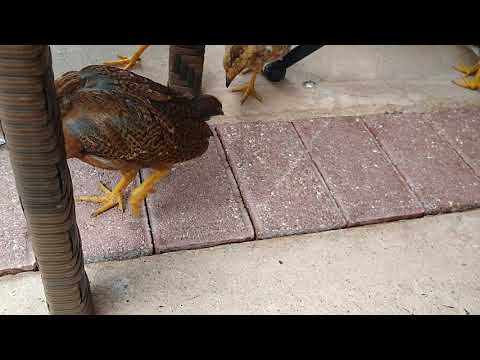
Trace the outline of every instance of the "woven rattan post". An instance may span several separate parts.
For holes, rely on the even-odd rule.
[[[47,45],[9,45],[0,47],[0,115],[13,169],[18,193],[27,222],[33,248],[43,283],[47,305],[51,314],[91,314],[93,310],[88,279],[85,272],[81,242],[76,221],[71,179],[66,160],[63,135],[56,101],[50,49]]]
[[[205,45],[171,45],[169,51],[169,76],[168,85],[174,89],[197,97],[201,92],[204,59],[205,49]]]

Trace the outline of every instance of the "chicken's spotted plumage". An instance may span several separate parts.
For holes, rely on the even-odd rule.
[[[208,148],[208,139],[212,134],[206,122],[210,116],[223,114],[221,103],[214,96],[204,95],[194,98],[181,95],[162,85],[126,70],[101,65],[87,67],[79,71],[68,72],[55,82],[63,126],[67,158],[77,158],[94,166],[105,169],[122,171],[122,179],[112,191],[102,185],[105,195],[79,198],[80,200],[96,202],[103,206],[94,213],[97,215],[117,205],[122,206],[122,192],[135,177],[139,169],[146,168],[154,169],[152,176],[131,193],[130,204],[134,213],[138,214],[142,201],[153,188],[156,182],[169,173],[174,164],[192,159],[202,155]]]

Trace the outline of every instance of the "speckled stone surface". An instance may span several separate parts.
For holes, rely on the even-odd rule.
[[[231,166],[255,227],[257,238],[261,239],[294,234],[315,232],[344,227],[346,222],[317,170],[306,152],[300,139],[291,123],[244,123],[233,125],[222,125],[217,128]]]
[[[13,273],[24,270],[33,270],[35,261],[28,235],[26,221],[21,208],[18,197],[13,174],[6,146],[0,147],[0,178],[2,186],[0,188],[0,276]]]
[[[205,247],[222,244],[250,240],[254,237],[253,228],[234,179],[226,161],[224,153],[217,137],[211,137],[209,149],[202,157],[177,165],[169,176],[161,181],[156,186],[156,191],[147,198],[147,202],[155,248],[156,252]],[[149,174],[150,170],[142,170],[142,175],[145,179]]]
[[[433,113],[428,113],[424,114],[424,118],[432,123],[439,133],[446,138],[449,142],[463,158],[474,170],[479,177],[480,175],[480,111],[477,109],[456,109],[452,110]]]
[[[294,125],[332,193],[346,216],[349,226],[417,217],[423,215],[424,211],[420,203],[408,186],[401,178],[360,119],[353,117],[338,117],[299,121],[295,121]]]
[[[125,213],[116,207],[95,218],[90,216],[99,205],[92,203],[76,202],[77,223],[81,234],[85,263],[112,260],[119,260],[149,255],[153,253],[153,247],[147,219],[144,207],[140,218],[133,218],[128,203],[128,196],[135,185],[139,183],[138,179],[130,185],[125,194]],[[74,189],[74,196],[91,195],[101,194],[97,182],[101,181],[111,189],[121,177],[119,172],[97,169],[76,159],[72,159],[68,161]]]
[[[446,139],[437,134],[432,125],[419,114],[409,113],[402,114],[374,115],[364,118],[366,123],[398,169],[403,175],[422,203],[428,214],[453,211],[464,210],[480,206],[480,180],[446,140]]]

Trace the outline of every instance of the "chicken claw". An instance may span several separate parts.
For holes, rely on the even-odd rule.
[[[473,66],[459,65],[461,66],[453,66],[457,71],[461,72],[465,75],[464,78],[455,80],[453,81],[456,85],[473,90],[480,89],[480,62]],[[474,79],[468,79],[468,76],[475,75]]]
[[[98,196],[82,196],[78,197],[77,201],[87,202],[91,202],[103,205],[93,213],[91,217],[95,217],[118,205],[121,210],[124,211],[123,200],[123,192],[128,185],[132,182],[136,175],[136,171],[132,171],[128,172],[125,172],[120,180],[113,190],[111,190],[101,182],[99,184],[100,190],[105,194]]]
[[[260,95],[256,92],[255,87],[255,82],[257,74],[257,72],[254,72],[252,77],[250,81],[246,84],[232,89],[232,92],[243,92],[243,96],[241,102],[242,105],[250,95],[254,96],[258,101],[262,102],[262,99]]]
[[[132,210],[132,214],[136,217],[140,217],[140,211],[141,205],[144,200],[148,194],[154,192],[154,187],[156,183],[166,176],[170,175],[170,168],[166,168],[168,169],[154,170],[151,176],[146,179],[141,185],[134,189],[129,199],[129,202]]]
[[[143,53],[150,45],[141,45],[137,50],[131,57],[119,56],[119,60],[115,60],[106,62],[103,64],[107,65],[111,65],[115,66],[124,65],[123,69],[127,70],[135,66],[138,61],[141,61],[141,58],[140,58]]]

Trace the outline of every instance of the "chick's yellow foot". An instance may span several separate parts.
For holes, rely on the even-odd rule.
[[[467,66],[463,64],[458,66],[454,66],[453,68],[458,71],[463,73],[465,76],[469,76],[474,74],[479,71],[480,71],[480,62],[473,66]]]
[[[454,66],[454,69],[464,74],[464,78],[452,81],[457,85],[466,88],[474,90],[480,89],[480,62],[473,66],[459,65],[461,66]],[[476,76],[472,79],[467,78],[472,75]]]
[[[255,87],[255,81],[257,73],[255,71],[250,81],[246,84],[232,89],[232,92],[243,92],[243,96],[241,102],[241,104],[243,104],[249,96],[254,96],[258,101],[262,102],[262,99],[260,95],[256,92]]]
[[[78,201],[87,202],[91,202],[103,205],[93,213],[91,217],[95,217],[118,205],[123,212],[123,192],[128,186],[132,182],[136,175],[137,170],[130,170],[122,173],[122,177],[118,183],[113,190],[108,189],[103,183],[99,183],[100,190],[104,193],[104,195],[98,196],[82,196],[77,199]]]
[[[149,193],[154,192],[154,185],[164,177],[170,175],[170,168],[166,168],[168,169],[154,170],[151,176],[146,179],[141,185],[134,189],[129,199],[129,203],[133,214],[136,218],[140,216],[140,210],[143,202]]]
[[[477,90],[480,89],[480,72],[478,76],[477,76],[473,79],[464,78],[462,79],[458,79],[453,81],[456,85],[469,89],[473,90]]]
[[[104,195],[96,196],[82,196],[78,198],[79,201],[86,202],[91,202],[101,204],[101,207],[95,211],[92,215],[92,217],[95,217],[118,205],[123,212],[123,192],[118,192],[112,191],[106,187],[103,183],[99,183],[99,186]]]
[[[143,53],[150,45],[143,45],[139,47],[139,48],[131,57],[119,56],[119,60],[110,61],[103,63],[106,65],[118,66],[122,66],[123,64],[123,69],[127,70],[135,66],[138,61],[141,61],[141,58],[140,58]]]

